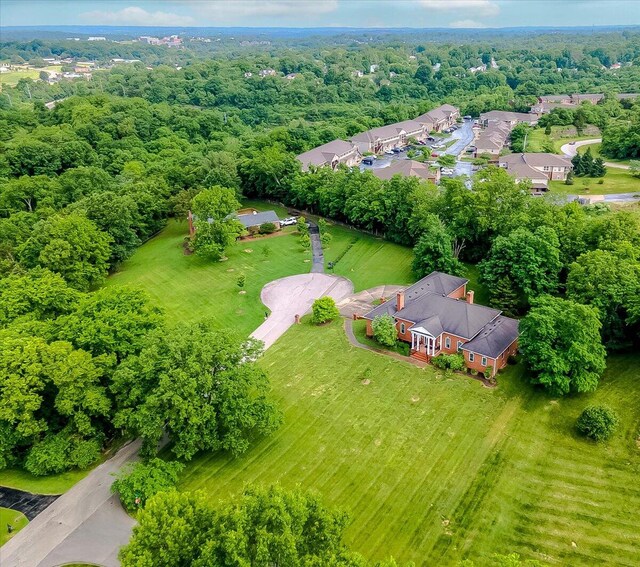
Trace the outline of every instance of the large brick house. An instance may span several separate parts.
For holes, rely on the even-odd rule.
[[[405,290],[398,292],[395,298],[387,301],[376,307],[364,316],[367,321],[367,336],[373,336],[372,322],[376,317],[387,314],[395,319],[398,339],[411,345],[410,356],[427,362],[442,353],[451,354],[458,352],[463,354],[467,368],[493,376],[506,365],[509,357],[516,353],[518,344],[518,321],[502,315],[501,311],[474,303],[474,292],[465,289],[469,280],[439,272],[433,272]]]

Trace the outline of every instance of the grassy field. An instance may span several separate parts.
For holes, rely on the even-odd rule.
[[[300,485],[320,492],[327,503],[347,509],[353,521],[347,532],[348,543],[371,559],[394,555],[397,559],[415,561],[417,565],[455,565],[461,558],[473,558],[477,565],[489,565],[491,553],[516,553],[557,565],[637,565],[640,528],[640,485],[640,451],[637,444],[640,398],[638,355],[611,359],[605,378],[596,394],[555,401],[524,383],[519,366],[511,367],[499,377],[500,388],[489,390],[476,381],[456,375],[449,378],[430,367],[423,369],[351,346],[345,338],[341,321],[317,329],[307,324],[294,327],[266,353],[260,364],[271,374],[275,397],[285,414],[285,424],[274,436],[259,441],[241,458],[207,454],[196,458],[181,475],[180,490],[204,489],[213,502],[233,496],[248,482]],[[598,445],[575,437],[574,421],[587,403],[596,402],[606,402],[621,414],[619,433],[606,445]]]
[[[214,319],[221,327],[233,327],[238,331],[247,335],[263,321],[265,308],[260,301],[260,291],[265,284],[274,279],[310,271],[311,252],[303,250],[292,228],[287,228],[284,234],[273,237],[235,243],[227,251],[228,260],[221,262],[213,262],[194,255],[184,255],[182,244],[187,232],[187,225],[183,222],[171,221],[162,233],[146,243],[107,281],[107,285],[130,285],[144,289],[158,306],[163,308],[170,323],[199,320],[206,317]],[[246,276],[245,293],[241,294],[236,282],[241,273]]]
[[[599,130],[593,126],[589,127],[590,134],[578,135],[575,127],[559,126],[552,126],[551,135],[547,136],[544,128],[535,128],[528,134],[526,152],[541,152],[545,151],[543,145],[547,142],[553,143],[554,153],[561,153],[560,149],[562,145],[572,140],[580,141],[583,140],[597,138],[600,136]]]
[[[34,476],[25,471],[17,469],[7,469],[0,471],[0,486],[5,486],[39,494],[62,494],[87,475],[93,467],[86,470],[74,470],[54,475],[43,477]],[[0,524],[0,532],[2,525]]]
[[[413,254],[410,248],[390,243],[384,240],[338,226],[331,226],[327,229],[333,238],[324,253],[326,269],[330,262],[337,262],[333,270],[327,269],[327,273],[332,273],[349,278],[354,284],[355,292],[384,284],[396,284],[401,285],[413,283],[415,279],[411,270],[411,265]]]
[[[14,536],[19,531],[28,524],[27,518],[21,513],[11,509],[0,507],[0,546],[1,546]],[[9,535],[7,528],[8,524],[12,526],[13,532]]]
[[[20,79],[27,78],[34,80],[38,80],[39,78],[40,71],[55,71],[60,72],[61,66],[48,66],[41,69],[22,69],[0,74],[0,85],[15,86]]]
[[[599,178],[592,178],[574,177],[575,184],[571,185],[567,185],[562,181],[549,181],[549,188],[551,193],[568,194],[592,195],[618,193],[640,193],[640,179],[634,177],[626,170],[618,169],[609,167],[603,179],[603,184],[599,184]]]
[[[260,291],[267,282],[286,276],[309,272],[311,253],[300,246],[295,227],[286,227],[284,235],[250,241],[240,241],[228,249],[226,262],[213,262],[183,253],[182,243],[187,231],[187,224],[171,221],[165,230],[145,244],[108,280],[106,285],[131,285],[146,290],[157,305],[163,308],[169,322],[191,321],[210,316],[223,327],[232,327],[244,334],[250,334],[263,320],[265,308],[260,301]],[[404,284],[413,282],[411,267],[412,250],[340,226],[330,226],[328,230],[333,237],[325,252],[325,262],[339,260],[333,272],[353,280],[356,291],[384,283]],[[247,201],[244,205],[261,209],[272,208],[281,216],[286,216],[286,210],[256,201]],[[236,282],[240,274],[246,275],[245,294],[240,294]]]

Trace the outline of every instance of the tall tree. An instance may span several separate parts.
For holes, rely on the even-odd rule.
[[[499,283],[504,277],[510,280],[518,294],[528,301],[540,294],[552,292],[557,289],[559,273],[562,266],[560,260],[560,246],[558,238],[554,230],[548,227],[540,226],[532,232],[524,228],[517,229],[506,236],[498,236],[493,243],[488,258],[480,263],[480,269],[483,279],[491,289]]]
[[[342,541],[348,519],[346,514],[326,508],[316,495],[298,490],[286,490],[277,486],[266,488],[247,487],[237,502],[214,509],[200,494],[170,492],[160,493],[150,499],[145,509],[139,513],[139,523],[130,542],[119,554],[124,567],[136,565],[192,565],[196,567],[232,565],[276,565],[284,567],[318,566],[335,567],[366,567],[367,563],[361,556],[350,551]]]
[[[632,328],[627,326],[628,314],[634,298],[640,295],[640,263],[632,256],[605,250],[593,250],[582,255],[571,265],[567,280],[567,296],[577,302],[590,305],[598,309],[602,323],[602,333],[604,342],[610,347],[618,347],[628,345],[632,339],[631,334]]]
[[[152,454],[163,434],[167,433],[173,442],[172,451],[180,458],[189,459],[201,450],[226,450],[236,454],[244,453],[254,435],[266,435],[275,430],[281,421],[280,414],[268,397],[269,381],[265,373],[253,362],[260,352],[260,344],[252,339],[244,342],[231,333],[216,330],[212,321],[189,325],[179,325],[170,331],[162,330],[151,334],[148,342],[138,356],[129,356],[118,368],[114,375],[112,388],[115,394],[118,408],[114,424],[144,438],[144,449],[147,454]]]
[[[430,214],[423,217],[421,223],[422,233],[414,249],[414,256],[412,268],[419,279],[434,271],[439,271],[455,275],[459,274],[461,270],[461,264],[454,255],[452,239],[443,222],[435,214]]]
[[[84,291],[103,281],[108,269],[108,261],[111,254],[110,245],[111,240],[110,236],[100,231],[92,221],[79,214],[57,215],[36,224],[30,237],[19,250],[19,258],[28,267],[41,266],[61,275],[72,287]]]
[[[600,333],[601,326],[596,309],[568,300],[546,296],[542,296],[535,301],[531,310],[520,323],[520,347],[526,364],[532,373],[534,383],[541,384],[553,395],[565,395],[571,392],[589,392],[596,389],[601,375],[605,369],[606,352],[601,342]]]

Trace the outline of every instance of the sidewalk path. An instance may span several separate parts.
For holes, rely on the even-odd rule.
[[[574,143],[568,143],[561,146],[561,152],[568,157],[574,157],[580,147],[593,144],[599,143],[603,142],[601,138],[596,138],[587,140],[577,141]],[[631,168],[627,165],[605,161],[605,166],[615,168],[628,170]]]
[[[114,474],[126,463],[137,460],[137,455],[141,442],[137,440],[124,446],[114,457],[100,465],[47,508],[0,549],[0,566],[5,567],[50,567],[70,562],[83,562],[113,567],[118,567],[117,554],[121,546],[128,542],[134,522],[124,511],[110,490]]]
[[[350,280],[337,276],[315,273],[292,276],[273,281],[266,285],[262,290],[261,297],[262,302],[271,309],[271,313],[264,323],[257,328],[251,336],[264,342],[267,350],[295,321],[295,316],[305,314],[311,307],[315,299],[328,295],[339,301],[353,292],[353,285]]]

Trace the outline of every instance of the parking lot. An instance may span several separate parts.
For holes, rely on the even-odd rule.
[[[473,142],[474,137],[473,128],[473,121],[466,121],[458,125],[458,129],[453,131],[451,134],[443,138],[437,136],[434,141],[428,141],[424,146],[416,146],[417,151],[422,150],[430,155],[433,153],[451,155],[458,157],[461,153],[463,154],[466,147]],[[406,148],[405,150],[392,154],[383,154],[376,157],[371,165],[361,163],[360,166],[361,171],[385,168],[390,166],[394,161],[408,159]],[[454,172],[451,176],[472,175],[472,167],[471,163],[458,161],[454,167]],[[448,148],[434,147],[446,144],[447,142],[455,141]],[[429,158],[434,161],[437,158]]]

